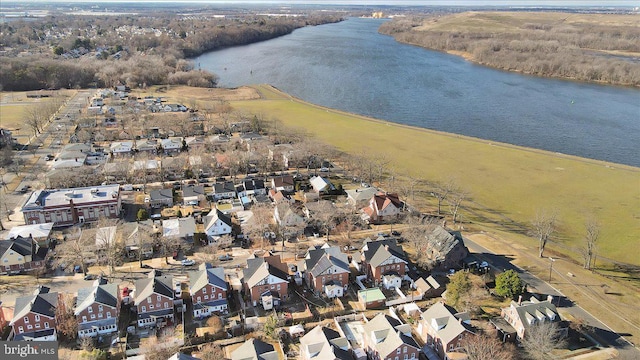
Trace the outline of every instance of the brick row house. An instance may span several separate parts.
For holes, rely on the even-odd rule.
[[[57,341],[56,324],[55,314],[57,306],[61,303],[59,293],[50,291],[49,287],[39,286],[32,295],[20,297],[16,298],[14,309],[14,316],[10,324],[12,329],[9,338],[14,341]]]
[[[163,326],[165,322],[172,322],[174,317],[174,299],[175,295],[173,287],[173,277],[170,275],[162,275],[159,271],[155,270],[150,272],[147,278],[135,281],[135,293],[134,302],[137,312],[137,321],[138,327]]]
[[[45,258],[47,251],[47,247],[40,247],[36,241],[30,236],[26,237],[18,236],[14,238],[0,241],[0,274],[9,274],[25,272],[41,269],[45,266]]]
[[[286,301],[288,298],[288,288],[289,278],[286,266],[281,260],[279,256],[270,256],[247,259],[247,267],[243,271],[245,293],[246,293],[255,305],[261,301],[265,307],[265,302],[269,297],[273,299],[274,305],[278,304],[279,300]]]
[[[306,254],[304,263],[305,271],[305,279],[308,287],[316,294],[322,294],[329,298],[342,297],[348,286],[350,272],[347,255],[341,252],[340,247],[330,247],[326,244],[318,248],[311,248]]]
[[[82,338],[103,336],[107,336],[118,331],[118,320],[120,313],[120,305],[121,301],[118,284],[108,284],[101,277],[94,282],[93,286],[79,289],[76,301],[76,306],[74,314],[78,322],[78,337]]]
[[[215,313],[227,313],[228,309],[227,293],[228,287],[225,280],[224,269],[221,267],[212,267],[211,264],[202,264],[198,271],[194,271],[189,274],[190,282],[190,290],[193,306],[193,314],[194,318],[201,318],[210,316]]]
[[[322,326],[316,326],[300,339],[300,358],[303,360],[322,360],[326,359],[347,360],[354,360],[352,353],[350,344],[346,337],[342,336],[336,331],[330,328]]]
[[[121,210],[121,201],[119,189],[119,184],[111,185],[79,188],[38,190],[33,192],[26,201],[21,210],[24,217],[25,224],[40,224],[53,222],[55,227],[67,226],[80,223],[96,221],[100,218],[118,218]]]
[[[501,314],[501,318],[507,323],[501,326],[493,318],[492,322],[502,334],[503,340],[516,340],[521,341],[525,338],[527,333],[532,327],[547,323],[554,323],[558,324],[558,330],[561,336],[566,336],[568,330],[566,324],[561,318],[555,306],[552,302],[552,296],[544,301],[539,301],[536,297],[531,297],[529,301],[522,301],[521,296],[518,301],[511,301],[510,306],[502,309]],[[512,338],[514,333],[516,339]]]
[[[363,336],[364,348],[371,360],[401,360],[418,359],[420,348],[412,336],[412,329],[411,325],[403,323],[398,319],[389,315],[380,313],[363,326]]]
[[[444,359],[455,358],[454,353],[459,353],[461,348],[461,342],[465,337],[475,335],[474,329],[470,326],[470,318],[469,314],[465,312],[459,313],[454,309],[441,302],[437,302],[428,309],[422,314],[417,328],[417,332],[424,342],[430,348],[425,350],[431,352],[435,352],[440,359]]]
[[[365,241],[363,246],[361,255],[362,265],[362,271],[366,274],[369,281],[373,282],[376,286],[385,282],[387,288],[398,287],[405,275],[408,263],[405,252],[395,239],[383,239],[372,241]]]

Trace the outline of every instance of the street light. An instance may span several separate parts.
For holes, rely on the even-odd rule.
[[[551,257],[548,257],[550,261],[549,279],[549,282],[551,282],[552,272],[553,263],[557,260]]]

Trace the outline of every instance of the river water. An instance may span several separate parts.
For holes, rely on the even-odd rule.
[[[219,75],[222,88],[267,83],[308,102],[389,121],[496,141],[640,167],[640,90],[534,77],[500,71],[472,64],[458,57],[399,43],[390,37],[378,34],[377,29],[383,20],[353,18],[340,23],[298,29],[289,35],[264,42],[207,53],[195,59],[196,65]]]

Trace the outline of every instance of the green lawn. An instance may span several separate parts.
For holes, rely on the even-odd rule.
[[[267,118],[277,118],[286,125],[299,128],[347,153],[362,152],[384,155],[393,160],[392,167],[414,177],[434,181],[452,178],[469,190],[476,204],[476,214],[466,215],[475,221],[481,221],[485,217],[493,222],[500,221],[503,215],[514,221],[510,226],[517,229],[526,228],[538,208],[552,208],[558,211],[562,229],[557,241],[575,249],[581,246],[585,219],[594,215],[602,225],[597,255],[640,266],[640,256],[632,250],[640,248],[640,169],[616,164],[611,164],[448,134],[414,128],[366,118],[307,104],[263,86],[257,86],[264,100],[238,101],[230,103],[237,109],[263,114]],[[578,259],[577,253],[568,254]]]

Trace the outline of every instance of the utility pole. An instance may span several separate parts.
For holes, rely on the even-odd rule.
[[[557,260],[551,257],[549,257],[550,263],[549,276],[549,280],[547,281],[551,282],[552,277],[552,273],[553,263]]]

